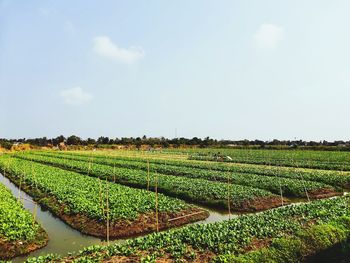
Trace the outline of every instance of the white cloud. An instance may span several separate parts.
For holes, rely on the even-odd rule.
[[[83,91],[84,90],[80,87],[74,87],[74,88],[63,90],[60,93],[60,95],[65,103],[69,105],[80,105],[88,102],[92,100],[93,99],[93,95]]]
[[[257,32],[255,33],[254,38],[258,47],[265,48],[275,48],[277,45],[284,37],[285,32],[283,27],[278,26],[273,24],[262,24]]]
[[[128,64],[131,64],[144,57],[144,50],[140,47],[131,47],[127,49],[119,47],[115,44],[113,43],[109,37],[105,36],[99,36],[94,38],[94,51],[98,54],[104,57]]]

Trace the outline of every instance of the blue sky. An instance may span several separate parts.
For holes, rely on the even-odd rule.
[[[132,136],[156,136],[175,137],[175,128],[179,137],[208,136],[219,139],[262,139],[349,140],[350,123],[347,119],[350,114],[349,100],[350,96],[350,30],[349,1],[291,0],[287,1],[236,1],[232,0],[206,1],[200,0],[154,1],[21,1],[1,0],[0,8],[0,137],[30,137],[66,135],[74,134],[85,137],[109,136],[113,137]]]

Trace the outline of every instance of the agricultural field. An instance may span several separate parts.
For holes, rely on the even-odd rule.
[[[349,49],[350,1],[245,1],[241,0],[205,1],[112,1],[38,1],[0,0],[0,263],[293,263],[350,263],[350,122],[346,121],[350,113],[349,100],[350,96]]]
[[[124,161],[133,162],[135,167],[135,162],[142,163],[148,162],[153,164],[153,168],[159,172],[164,173],[177,174],[182,175],[184,170],[187,168],[198,168],[212,172],[216,171],[223,172],[245,173],[262,175],[283,177],[302,180],[321,182],[331,185],[346,188],[350,188],[350,172],[345,171],[301,168],[297,167],[264,165],[240,163],[224,162],[210,162],[190,160],[185,159],[191,157],[177,158],[170,157],[166,158],[162,155],[156,155],[153,153],[140,155],[134,152],[134,154],[126,153],[122,155],[119,155],[112,153],[102,155],[98,153],[92,152],[88,153],[84,152],[68,152],[64,153],[40,152],[36,154],[53,156],[57,157],[61,156],[67,159],[71,158],[76,159],[83,157],[85,158],[79,160],[86,160],[86,157],[92,158],[100,163],[118,165],[118,161]],[[138,168],[145,169],[146,165],[138,165]],[[175,170],[172,166],[176,166]],[[170,168],[172,170],[167,172]]]
[[[9,258],[30,252],[46,245],[48,238],[46,233],[29,212],[25,210],[21,204],[4,185],[0,182],[0,260]]]
[[[27,156],[21,155],[18,158],[40,162],[65,168],[96,177],[100,177],[118,183],[145,189],[149,189],[157,181],[159,191],[165,194],[191,201],[196,203],[223,208],[227,207],[228,197],[232,209],[239,211],[251,211],[262,210],[281,205],[281,197],[265,190],[241,185],[231,184],[229,190],[226,183],[194,178],[172,176],[155,173],[150,173],[140,170],[116,167],[112,167],[108,165],[103,165],[96,163],[92,164],[88,162],[74,160],[70,159],[68,163],[65,159],[43,156],[35,156],[31,155]]]
[[[282,194],[291,197],[303,197],[320,198],[340,194],[342,188],[350,188],[350,174],[342,174],[334,171],[328,172],[313,170],[301,170],[293,171],[288,166],[287,171],[282,169],[275,169],[275,167],[263,167],[265,168],[247,166],[243,167],[223,164],[212,166],[182,161],[173,162],[170,160],[165,163],[161,160],[139,160],[135,161],[113,157],[96,155],[92,156],[57,153],[32,153],[37,156],[20,156],[28,159],[46,162],[71,168],[76,168],[80,164],[79,170],[84,170],[81,166],[85,161],[85,173],[88,169],[92,174],[93,170],[99,168],[109,170],[109,174],[117,173],[120,169],[125,168],[137,170],[141,173],[150,168],[159,174],[177,176],[181,178],[193,178],[204,179],[208,181],[225,182],[230,181],[232,184],[260,188],[276,194]],[[96,174],[104,174],[101,170]],[[101,165],[108,165],[114,169],[110,168]]]
[[[290,206],[268,211],[255,215],[248,215],[227,221],[206,225],[195,225],[176,230],[153,234],[146,237],[131,240],[122,245],[106,246],[95,246],[87,248],[72,257],[62,258],[56,255],[48,255],[44,257],[29,260],[28,262],[58,262],[65,261],[88,262],[119,262],[136,261],[151,262],[157,260],[175,260],[203,262],[209,261],[218,262],[265,262],[268,258],[270,262],[298,262],[305,259],[321,249],[326,249],[332,247],[332,245],[346,241],[350,236],[350,197],[340,197],[334,199],[317,201],[307,204]]]
[[[205,210],[202,214],[200,209],[183,202],[160,194],[157,197],[158,218],[154,215],[155,207],[155,194],[152,192],[131,188],[101,180],[98,178],[93,178],[69,171],[67,171],[54,167],[6,156],[0,159],[0,168],[5,171],[14,182],[37,199],[39,203],[46,206],[55,214],[70,225],[84,233],[91,235],[105,237],[107,232],[107,227],[106,220],[110,221],[108,234],[112,237],[124,237],[152,231],[156,229],[156,220],[159,220],[157,227],[161,229],[169,228],[173,225],[179,225],[207,217]],[[185,215],[187,214],[195,214],[182,220],[169,222],[169,219]]]
[[[95,236],[104,240],[74,253],[57,255],[53,248],[32,258],[25,257],[22,261],[33,262],[152,262],[158,261],[181,262],[261,262],[265,257],[277,262],[284,262],[288,259],[294,262],[307,261],[325,250],[332,250],[340,247],[344,250],[350,237],[350,198],[347,194],[350,188],[350,172],[334,168],[291,166],[297,162],[285,163],[261,162],[257,150],[256,161],[247,162],[194,159],[194,153],[202,156],[205,151],[201,150],[186,152],[171,151],[161,152],[133,151],[63,151],[41,150],[8,153],[0,155],[0,171],[19,189],[27,193],[40,205],[69,227],[89,236]],[[310,153],[294,153],[299,163]],[[277,154],[271,150],[271,154],[277,161]],[[338,161],[345,167],[345,158]],[[286,159],[282,150],[280,159]],[[321,163],[325,160],[318,157],[317,162]],[[118,242],[121,237],[130,239]],[[331,156],[334,163],[338,157]],[[22,209],[32,219],[30,213]],[[22,205],[13,198],[17,205]],[[5,234],[12,233],[6,229]],[[243,150],[242,157],[247,152]]]
[[[289,150],[252,150],[230,149],[207,149],[199,150],[187,150],[180,152],[188,154],[190,159],[201,160],[234,162],[239,163],[262,164],[266,165],[299,167],[332,170],[350,171],[350,157],[348,152],[334,151],[335,152],[323,151],[311,151]],[[224,158],[228,156],[231,158]]]

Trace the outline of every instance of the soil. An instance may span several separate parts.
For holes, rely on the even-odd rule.
[[[103,261],[105,263],[137,263],[141,262],[141,257],[147,255],[147,253],[140,253],[140,255],[124,256],[113,256]],[[215,253],[208,251],[203,252],[195,251],[193,251],[197,254],[195,259],[186,259],[186,262],[199,263],[205,262],[209,262],[215,257]],[[165,256],[160,257],[155,260],[156,263],[172,263],[176,261],[168,254],[163,255]]]
[[[249,245],[245,248],[244,253],[245,253],[256,250],[266,247],[268,247],[271,243],[272,239],[271,238],[261,239],[256,239],[254,238]]]
[[[154,212],[146,214],[142,214],[136,219],[132,221],[119,221],[111,222],[109,229],[109,234],[110,238],[117,238],[134,237],[139,235],[157,231],[156,216]],[[159,224],[158,222],[159,230],[163,230],[184,225],[195,221],[203,220],[209,216],[209,212],[195,207],[190,207],[189,209],[174,213],[159,213],[158,216]],[[91,219],[84,215],[69,215],[61,213],[58,216],[63,219],[66,223],[79,230],[80,232],[94,236],[106,238],[107,227],[106,229],[106,223],[100,222],[94,219]],[[178,219],[178,220],[169,221],[169,219],[180,217],[181,216],[187,216]]]
[[[320,189],[308,192],[310,198],[315,199],[320,199],[327,198],[335,196],[340,196],[344,194],[341,192],[334,191],[334,189],[330,188],[323,188],[325,189]]]
[[[6,241],[2,239],[0,239],[0,260],[3,259],[8,259],[16,257],[22,255],[28,254],[31,252],[41,248],[47,245],[49,239],[47,233],[42,229],[41,228],[34,240],[30,241]]]
[[[233,208],[234,211],[245,212],[252,212],[265,210],[278,207],[282,205],[281,198],[277,196],[269,196],[265,197],[261,197],[250,200],[245,201],[240,204],[239,206],[235,205]]]

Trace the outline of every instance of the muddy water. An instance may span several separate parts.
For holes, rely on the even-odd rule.
[[[23,262],[29,257],[44,255],[51,253],[55,253],[65,255],[69,252],[76,251],[88,246],[100,244],[106,244],[106,242],[98,238],[82,234],[69,226],[59,219],[55,217],[49,211],[41,209],[38,205],[36,219],[49,235],[49,241],[47,246],[43,248],[33,252],[28,255],[15,258],[12,262]],[[34,209],[34,205],[31,197],[22,191],[21,191],[20,195],[24,207],[32,213]],[[9,189],[10,189],[15,197],[19,197],[19,189],[11,182],[0,173],[0,182],[4,184]],[[122,239],[109,242],[111,243],[122,242]]]

